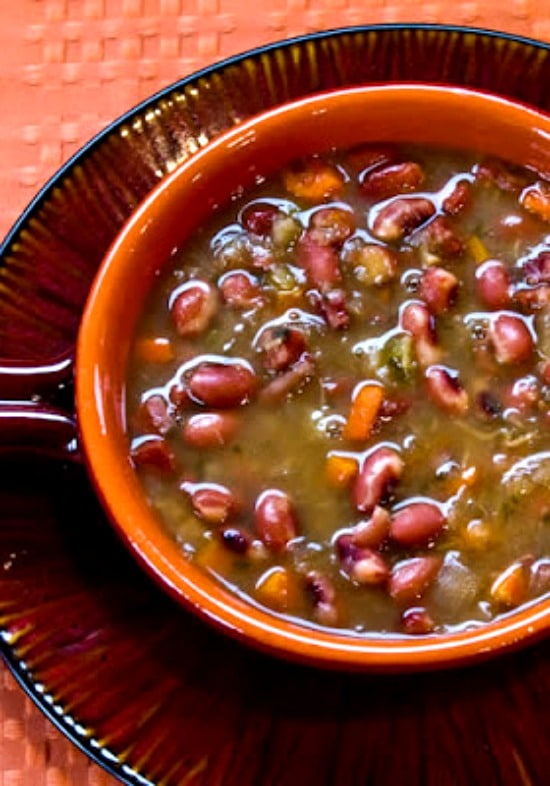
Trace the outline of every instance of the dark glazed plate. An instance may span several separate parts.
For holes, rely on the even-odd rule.
[[[546,730],[549,693],[548,646],[544,643],[483,665],[445,673],[383,678],[329,673],[276,661],[221,637],[171,602],[139,571],[111,531],[80,467],[12,451],[0,453],[0,648],[17,678],[43,711],[82,749],[126,783],[198,786],[350,786],[405,783],[409,786],[543,785],[550,767]],[[550,107],[550,46],[541,43],[488,32],[418,25],[360,28],[323,33],[267,47],[232,59],[175,84],[116,122],[71,160],[28,208],[3,245],[0,274],[0,363],[33,361],[44,365],[72,348],[84,300],[97,266],[122,223],[158,180],[220,131],[265,108],[320,89],[371,82],[414,80],[467,85],[509,96],[548,111]],[[73,394],[66,384],[42,393],[53,405],[69,405]]]

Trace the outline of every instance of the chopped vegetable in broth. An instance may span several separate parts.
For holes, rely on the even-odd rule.
[[[346,631],[395,635],[442,633],[483,624],[550,591],[550,184],[535,172],[495,159],[433,149],[370,145],[298,162],[229,205],[182,248],[153,291],[135,338],[128,378],[128,414],[132,459],[153,507],[186,556],[250,602],[310,625]]]

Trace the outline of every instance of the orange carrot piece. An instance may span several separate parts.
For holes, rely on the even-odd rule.
[[[214,539],[208,541],[197,553],[196,560],[196,564],[202,567],[212,571],[218,575],[225,576],[231,571],[235,561],[234,555],[219,541]]]
[[[293,589],[288,571],[283,567],[279,566],[275,566],[262,575],[257,581],[255,589],[256,595],[259,601],[272,608],[283,611],[288,609],[292,599]]]
[[[292,169],[286,170],[283,174],[284,187],[293,196],[306,199],[313,202],[319,202],[338,193],[344,185],[344,178],[337,168],[327,163],[314,159],[306,164],[303,169],[296,170]]]
[[[528,591],[528,574],[525,566],[518,562],[512,564],[507,568],[496,578],[491,587],[490,592],[491,599],[495,602],[503,606],[510,607],[514,607],[519,605],[527,599]]]
[[[156,337],[158,338],[144,338],[140,339],[136,342],[135,351],[136,357],[143,361],[150,363],[164,364],[171,361],[174,357],[174,352],[169,338]]]
[[[326,462],[326,476],[329,483],[336,488],[343,488],[348,487],[357,474],[358,470],[358,463],[355,458],[335,453],[329,453]]]
[[[384,396],[384,390],[382,386],[376,383],[367,382],[361,384],[355,388],[353,396],[350,410],[346,424],[344,428],[343,435],[346,439],[354,441],[359,441],[367,439],[370,434]]]

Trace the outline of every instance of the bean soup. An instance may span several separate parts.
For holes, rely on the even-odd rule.
[[[550,183],[535,172],[495,159],[434,149],[371,145],[299,162],[233,201],[176,253],[154,289],[136,335],[128,377],[127,407],[132,459],[151,504],[185,555],[249,601],[312,626],[389,635],[443,633],[483,624],[550,591]]]

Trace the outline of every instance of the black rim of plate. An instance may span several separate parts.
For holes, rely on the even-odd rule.
[[[67,160],[43,186],[23,211],[0,245],[0,263],[28,222],[40,208],[63,178],[109,136],[160,100],[190,84],[223,71],[248,59],[257,59],[266,54],[314,41],[364,33],[389,33],[399,31],[411,31],[449,33],[501,40],[545,51],[550,51],[550,44],[536,39],[495,30],[457,25],[394,23],[396,24],[362,25],[331,29],[280,40],[231,56],[195,72],[162,88],[117,118],[92,138]],[[24,662],[16,654],[0,631],[0,651],[6,664],[16,681],[38,708],[61,733],[96,764],[127,786],[156,786],[151,781],[109,752],[93,746],[93,740],[84,729],[43,691],[28,673]]]

